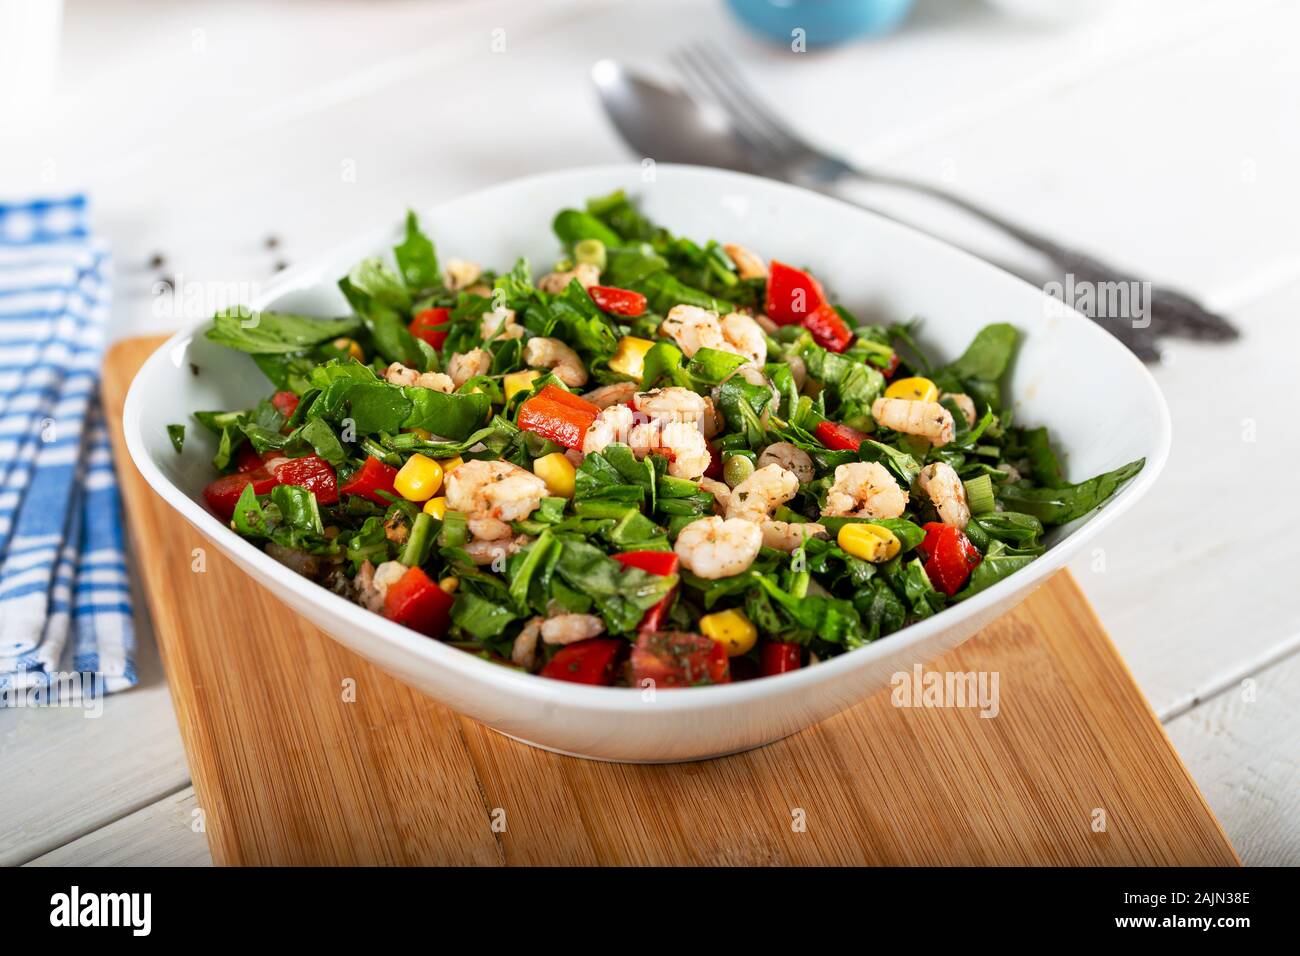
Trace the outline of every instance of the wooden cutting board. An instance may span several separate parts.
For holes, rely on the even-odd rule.
[[[662,766],[614,765],[560,756],[511,741],[409,689],[308,625],[224,558],[147,487],[125,453],[120,426],[121,405],[134,372],[162,339],[125,340],[109,351],[103,384],[134,551],[161,650],[214,860],[220,864],[1236,864],[1236,855],[1074,580],[1062,571],[1015,610],[926,670],[999,673],[1000,713],[986,720],[973,709],[898,708],[886,691],[815,727],[760,750],[707,762]],[[196,548],[204,548],[206,571],[192,571]]]

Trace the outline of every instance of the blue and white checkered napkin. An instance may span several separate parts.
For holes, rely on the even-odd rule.
[[[14,692],[47,689],[52,693],[103,693],[135,685],[134,638],[118,496],[109,443],[97,391],[110,298],[110,262],[106,247],[89,233],[86,198],[74,197],[0,205],[0,705],[14,702]]]

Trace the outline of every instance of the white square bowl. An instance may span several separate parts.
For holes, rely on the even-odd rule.
[[[643,693],[637,689],[594,687],[554,681],[505,669],[396,625],[295,574],[228,529],[200,503],[201,489],[212,477],[213,439],[189,417],[194,410],[244,408],[271,389],[249,357],[205,340],[206,321],[171,338],[145,363],[130,389],[123,416],[127,446],[138,469],[157,493],[251,576],[339,642],[416,688],[503,733],[538,746],[584,757],[616,761],[669,762],[718,756],[756,747],[798,731],[886,687],[892,675],[946,652],[1016,605],[1150,488],[1165,463],[1170,441],[1169,410],[1148,371],[1114,338],[1035,288],[957,249],[852,206],[772,181],[710,169],[660,165],[649,180],[641,166],[600,167],[545,174],[507,183],[421,211],[421,223],[442,252],[507,269],[521,253],[537,267],[548,265],[561,251],[549,227],[556,210],[621,187],[638,200],[649,217],[682,235],[743,243],[763,256],[806,265],[860,318],[883,322],[923,317],[922,340],[934,356],[953,359],[988,322],[1011,322],[1024,336],[1009,383],[1017,423],[1048,425],[1075,481],[1145,456],[1147,465],[1102,511],[1051,534],[1048,552],[1026,568],[969,600],[867,646],[788,675],[721,686]],[[288,271],[248,306],[326,316],[349,312],[335,281],[362,257],[387,254],[399,232],[397,224]],[[175,453],[165,427],[176,421],[190,424],[184,453]]]

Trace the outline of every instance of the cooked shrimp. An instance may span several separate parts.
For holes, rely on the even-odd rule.
[[[536,648],[543,620],[541,617],[532,617],[525,625],[516,637],[511,650],[511,661],[516,664],[530,671],[534,669],[537,663]]]
[[[471,378],[486,375],[490,372],[492,361],[491,353],[484,349],[476,348],[467,352],[453,354],[448,362],[447,371],[456,387],[458,388]]]
[[[964,484],[951,466],[946,463],[938,462],[924,466],[917,477],[917,486],[929,498],[942,522],[964,530],[971,517],[966,497]]]
[[[695,480],[702,476],[712,460],[708,444],[695,421],[672,420],[668,399],[662,399],[654,393],[641,393],[659,402],[663,415],[651,417],[641,410],[635,411],[627,405],[612,405],[602,410],[584,436],[583,454],[598,453],[612,443],[627,443],[639,460],[652,453],[669,458],[668,473],[673,476]],[[682,405],[677,413],[688,414],[690,410]],[[686,389],[678,389],[696,398],[700,398]]]
[[[445,374],[437,372],[421,372],[407,367],[397,362],[392,362],[385,372],[385,380],[392,384],[409,387],[417,387],[428,388],[438,392],[449,393],[453,392],[456,386],[451,378]]]
[[[787,522],[772,519],[764,521],[761,526],[763,546],[789,552],[802,548],[809,538],[828,538],[828,530],[822,524],[810,523]]]
[[[618,404],[625,404],[633,399],[639,388],[637,382],[620,382],[599,387],[582,395],[584,399],[602,409]]]
[[[815,473],[813,462],[809,454],[791,443],[785,442],[778,442],[767,446],[758,457],[757,463],[760,468],[769,464],[776,464],[793,473],[801,485],[814,481]]]
[[[515,323],[515,310],[506,308],[487,311],[482,313],[480,323],[480,335],[486,341],[494,338],[509,339],[518,339],[524,334],[524,328]]]
[[[660,327],[660,331],[674,340],[687,358],[691,357],[702,348],[724,350],[725,342],[717,313],[695,306],[680,304],[672,307]]]
[[[482,266],[475,262],[453,258],[447,261],[444,271],[444,280],[447,287],[452,291],[459,291],[468,289],[477,283],[482,274]]]
[[[786,363],[790,370],[796,389],[801,391],[807,379],[807,367],[803,356],[792,354],[785,358]]]
[[[383,528],[387,539],[398,545],[404,544],[409,535],[410,527],[404,512],[396,510],[384,521]]]
[[[567,386],[578,387],[585,385],[588,379],[588,372],[577,352],[564,342],[556,338],[534,337],[526,343],[523,354],[523,360],[530,368],[549,369]]]
[[[908,500],[908,493],[902,489],[884,466],[875,462],[856,462],[838,466],[822,512],[823,516],[850,516],[874,518],[894,518],[902,515]]]
[[[736,268],[737,273],[741,279],[767,278],[767,268],[761,258],[747,248],[738,244],[729,243],[723,245],[723,249]]]
[[[475,540],[491,541],[509,537],[512,532],[511,525],[494,517],[471,516],[467,520],[467,528]]]
[[[930,402],[881,397],[876,399],[871,410],[873,417],[878,424],[898,432],[924,437],[930,440],[935,447],[940,447],[953,440],[955,432],[955,425],[951,413],[937,402]]]
[[[603,409],[597,416],[585,434],[582,450],[584,454],[593,454],[601,451],[610,444],[619,443],[627,443],[629,435],[635,423],[636,415],[628,405],[616,404]]]
[[[741,312],[731,312],[721,320],[720,327],[724,342],[723,349],[744,356],[757,365],[761,365],[766,361],[767,349],[766,337],[763,330],[753,318]]]
[[[967,422],[968,427],[973,427],[976,420],[976,408],[973,399],[965,393],[945,393],[940,394],[940,401],[946,399],[951,401],[959,408]]]
[[[661,454],[669,458],[668,475],[697,481],[702,476],[711,463],[711,453],[703,434],[694,423],[650,421],[635,425],[628,434],[627,442],[639,460],[652,453]]]
[[[717,434],[725,424],[712,400],[684,387],[670,386],[634,394],[631,404],[638,414],[661,422],[676,421],[696,424],[707,438]]]
[[[732,489],[727,509],[727,518],[741,518],[757,523],[769,520],[776,508],[795,497],[799,488],[799,480],[794,473],[777,464],[773,463],[757,469]]]
[[[488,540],[476,540],[468,542],[463,549],[476,565],[489,565],[499,562],[504,562],[506,558],[518,552],[536,539],[527,535],[521,534],[513,538],[503,538]]]
[[[685,526],[676,539],[674,550],[685,568],[702,578],[715,579],[741,574],[749,568],[762,547],[762,533],[758,525],[748,520],[713,516],[698,519]]]
[[[580,613],[563,613],[546,619],[541,625],[541,636],[545,643],[555,645],[565,645],[597,636],[605,631],[605,625],[602,618],[595,615]]]
[[[537,284],[538,289],[549,294],[561,294],[575,277],[585,290],[598,283],[600,278],[600,269],[594,263],[578,263],[574,269],[562,272],[552,272],[543,277]]]
[[[713,404],[707,399],[693,391],[683,387],[671,386],[644,392],[637,392],[630,404],[639,414],[661,422],[686,422],[700,424]]]
[[[523,520],[540,505],[541,498],[547,494],[546,485],[542,479],[518,466],[504,461],[471,460],[461,464],[446,476],[447,509],[462,512],[475,517],[493,518],[503,521]]]
[[[731,490],[724,482],[703,476],[698,482],[700,490],[710,493],[714,498],[714,514],[725,514],[730,500]]]
[[[358,603],[377,613],[382,612],[388,588],[406,573],[407,567],[398,561],[383,562],[377,568],[367,559],[361,565],[353,581]]]

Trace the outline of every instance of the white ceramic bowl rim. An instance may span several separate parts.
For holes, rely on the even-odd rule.
[[[601,687],[543,678],[496,664],[384,619],[288,569],[233,531],[175,485],[155,465],[140,439],[141,392],[136,386],[155,364],[170,362],[170,356],[211,323],[203,318],[170,338],[146,360],[128,394],[122,417],[129,454],[148,484],[189,521],[268,578],[277,577],[302,598],[332,608],[344,624],[381,633],[386,640],[439,667],[467,677],[486,677],[540,705],[554,704],[599,714],[645,712],[638,688]],[[692,711],[725,708],[770,693],[777,680],[783,693],[791,693],[890,653],[890,643],[903,639],[919,641],[946,628],[946,610],[860,648],[780,676],[719,685],[678,689],[656,695],[656,708],[668,711]],[[1067,537],[1071,543],[1083,543],[1112,523],[1156,481],[1168,458],[1171,430],[1168,408],[1150,372],[1121,343],[1079,312],[1062,310],[1069,320],[1085,323],[1089,334],[1107,342],[1119,364],[1128,363],[1150,391],[1159,418],[1155,449],[1140,472],[1108,504]],[[1041,582],[1064,564],[1070,550],[1058,545],[1018,572],[959,605],[973,615],[998,602],[1007,589]],[[715,177],[721,186],[748,179],[804,203],[844,205],[841,201],[761,178],[701,167],[661,163],[657,168],[658,177]],[[640,167],[618,164],[546,172],[490,187],[472,194],[479,196],[583,176],[597,177]],[[306,264],[286,271],[248,305],[259,310],[296,286],[313,267]],[[890,227],[908,229],[918,240],[978,263],[979,259],[927,235],[892,222]],[[392,234],[392,226],[372,231],[350,245],[360,249],[373,249]],[[982,267],[998,271],[995,266],[981,262]]]

